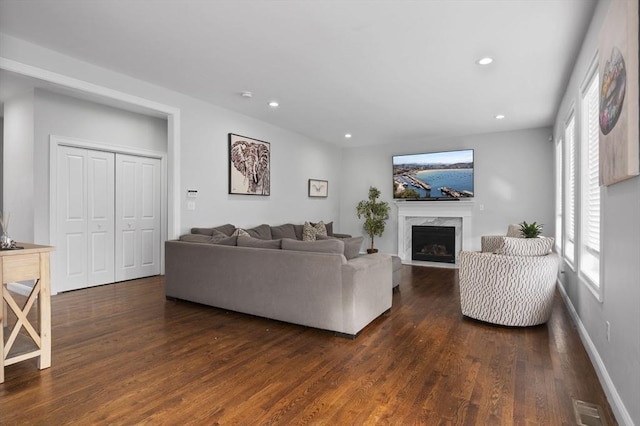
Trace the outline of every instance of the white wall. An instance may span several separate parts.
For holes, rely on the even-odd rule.
[[[505,235],[508,224],[534,221],[544,224],[543,234],[554,236],[553,205],[553,144],[549,140],[551,128],[538,128],[529,130],[466,136],[432,141],[418,141],[403,143],[392,143],[382,146],[345,149],[343,153],[343,164],[341,208],[341,222],[346,233],[363,235],[362,222],[355,214],[355,205],[362,199],[367,198],[369,186],[375,186],[382,191],[381,199],[391,203],[391,214],[382,238],[376,238],[376,246],[381,252],[397,253],[397,210],[392,198],[392,155],[461,149],[474,149],[474,173],[475,205],[472,224],[475,247],[464,247],[465,250],[479,249],[480,236],[494,234]]]
[[[179,109],[180,122],[175,124],[180,130],[180,143],[174,156],[179,158],[180,174],[180,233],[188,232],[191,227],[215,225],[229,222],[246,227],[262,223],[300,222],[307,220],[339,221],[340,186],[338,182],[340,175],[340,151],[337,147],[319,143],[297,134],[166,89],[74,59],[19,39],[0,34],[0,57],[36,67]],[[271,197],[228,195],[228,136],[229,132],[271,142]],[[329,180],[329,198],[309,199],[307,195],[307,182],[309,178]],[[187,210],[186,189],[197,189],[199,193],[194,211]],[[336,222],[336,229],[341,230],[340,224]],[[39,218],[39,226],[46,227]]]
[[[54,93],[36,88],[34,98],[35,102],[34,113],[34,160],[35,168],[34,209],[34,240],[39,241],[49,241],[49,204],[50,176],[49,167],[50,135],[62,136],[96,142],[113,146],[133,147],[139,149],[167,153],[167,126],[166,119],[156,118]]]
[[[640,287],[639,283],[640,265],[640,177],[635,178],[604,188],[601,194],[602,217],[601,222],[602,251],[601,256],[603,299],[600,303],[576,272],[565,264],[562,285],[577,316],[585,344],[600,375],[617,418],[621,424],[640,424]],[[556,139],[562,138],[565,121],[572,105],[576,105],[576,117],[579,121],[580,87],[598,47],[598,37],[611,0],[601,0],[598,5],[558,112],[554,129]],[[611,323],[611,340],[606,340],[605,321]],[[576,141],[580,140],[581,125],[576,120]]]
[[[34,164],[33,160],[34,150],[33,142],[34,132],[34,92],[30,91],[6,101],[4,105],[3,156],[3,211],[10,216],[8,235],[16,241],[34,241]]]

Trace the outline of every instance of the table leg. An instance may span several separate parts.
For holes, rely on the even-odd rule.
[[[39,310],[38,308],[41,344],[39,362],[39,368],[43,369],[51,366],[51,320],[50,287],[50,269],[49,252],[40,254],[40,280],[41,282],[40,293],[38,297]]]

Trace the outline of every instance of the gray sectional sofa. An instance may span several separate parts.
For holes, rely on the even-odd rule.
[[[384,254],[358,255],[362,239],[343,236],[314,241],[302,241],[297,238],[295,225],[287,224],[276,227],[262,226],[245,231],[250,235],[239,235],[232,225],[214,228],[195,228],[181,239],[165,242],[166,270],[166,294],[168,298],[180,299],[273,319],[336,332],[342,335],[355,336],[369,323],[392,307],[392,257]]]

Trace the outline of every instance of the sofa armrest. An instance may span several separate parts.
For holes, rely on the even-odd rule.
[[[481,236],[481,252],[494,253],[502,246],[502,238],[505,236],[493,235],[487,236]]]

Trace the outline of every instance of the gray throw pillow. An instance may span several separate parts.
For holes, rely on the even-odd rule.
[[[228,245],[233,246],[237,245],[237,236],[228,236],[224,233],[220,231],[214,230],[214,233],[211,238],[211,242],[212,244],[223,245]]]
[[[236,228],[234,225],[230,224],[227,224],[219,226],[212,228],[215,230],[223,233],[228,236],[232,235]]]
[[[285,250],[297,251],[316,252],[327,253],[344,254],[344,243],[340,240],[336,239],[332,239],[312,241],[301,241],[289,239],[282,239],[282,249]]]
[[[252,237],[264,240],[272,240],[271,227],[267,224],[263,224],[256,227],[249,229],[244,230]]]
[[[344,238],[340,240],[344,243],[344,254],[347,260],[354,258],[359,256],[361,247],[364,239],[363,235],[358,237]]]
[[[211,235],[199,234],[195,234],[191,233],[193,234],[186,234],[179,237],[179,241],[198,243],[211,243],[212,239]]]
[[[282,240],[280,239],[270,240],[266,240],[245,236],[239,236],[237,239],[237,246],[242,247],[262,248],[269,249],[280,249]]]
[[[297,239],[295,229],[293,224],[287,223],[289,224],[285,224],[278,226],[271,226],[271,234],[273,239],[280,239],[284,238]]]
[[[218,231],[223,233],[228,236],[231,236],[235,229],[235,226],[230,224],[221,225],[221,226],[205,228],[196,227],[191,229],[191,233],[194,234],[213,235],[214,231]]]

